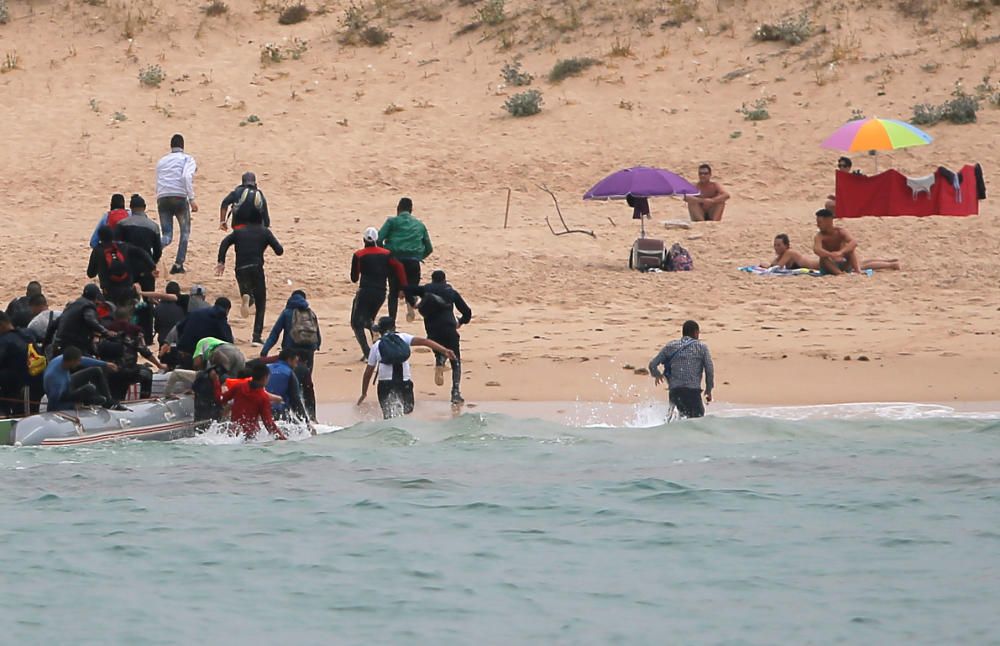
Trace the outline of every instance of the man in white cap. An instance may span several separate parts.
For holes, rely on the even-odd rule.
[[[370,331],[379,312],[386,299],[387,285],[398,281],[403,288],[408,284],[404,267],[387,249],[377,246],[379,231],[373,227],[368,227],[363,234],[364,247],[353,254],[351,269],[351,281],[360,284],[352,306],[351,325],[363,353],[361,361],[367,361],[370,353],[370,349],[366,333]]]

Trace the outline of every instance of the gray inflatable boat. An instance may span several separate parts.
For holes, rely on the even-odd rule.
[[[151,440],[171,440],[194,435],[197,431],[194,419],[194,404],[192,396],[187,395],[177,398],[126,402],[127,411],[113,411],[101,408],[81,407],[74,410],[41,413],[0,426],[0,442],[17,446],[71,446],[126,439]],[[5,428],[10,428],[4,435]]]

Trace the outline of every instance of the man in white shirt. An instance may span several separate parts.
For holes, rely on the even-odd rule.
[[[395,319],[388,317],[382,317],[374,329],[382,336],[371,348],[366,369],[363,376],[361,396],[358,401],[359,407],[367,397],[369,385],[377,367],[378,373],[377,392],[384,419],[410,414],[414,408],[414,393],[409,358],[409,347],[414,346],[422,346],[444,355],[451,360],[455,360],[454,352],[431,340],[404,333],[397,333],[395,329]],[[405,351],[400,355],[396,346],[401,343],[406,345]],[[390,355],[390,347],[395,358],[402,361],[392,361]],[[383,355],[383,343],[387,346]]]
[[[170,270],[171,274],[183,273],[191,227],[191,213],[198,213],[198,206],[195,200],[193,181],[197,166],[194,158],[184,152],[184,140],[182,135],[176,133],[171,139],[171,152],[160,159],[157,165],[157,208],[162,230],[162,247],[168,246],[173,241],[174,219],[177,220],[180,238],[178,245],[175,262]]]

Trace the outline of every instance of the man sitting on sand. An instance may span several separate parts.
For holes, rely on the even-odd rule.
[[[729,200],[730,196],[718,183],[712,180],[712,168],[707,164],[701,164],[698,171],[699,180],[696,186],[701,192],[697,195],[691,196],[685,195],[684,200],[688,205],[689,214],[692,221],[721,221],[725,206],[725,202]]]
[[[845,272],[859,273],[863,270],[880,270],[887,269],[898,270],[902,267],[897,259],[860,261],[857,252],[857,242],[845,228],[834,226],[834,213],[827,209],[821,209],[815,213],[818,230],[814,243],[814,251],[819,257],[819,269],[823,274],[839,275]]]

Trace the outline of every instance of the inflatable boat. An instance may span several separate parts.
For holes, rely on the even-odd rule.
[[[7,420],[0,428],[0,444],[11,444],[17,446],[71,446],[126,439],[153,440],[171,440],[194,435],[197,431],[194,419],[194,404],[192,395],[175,398],[126,402],[126,411],[113,411],[102,408],[82,407],[72,410],[42,413],[17,420]]]

